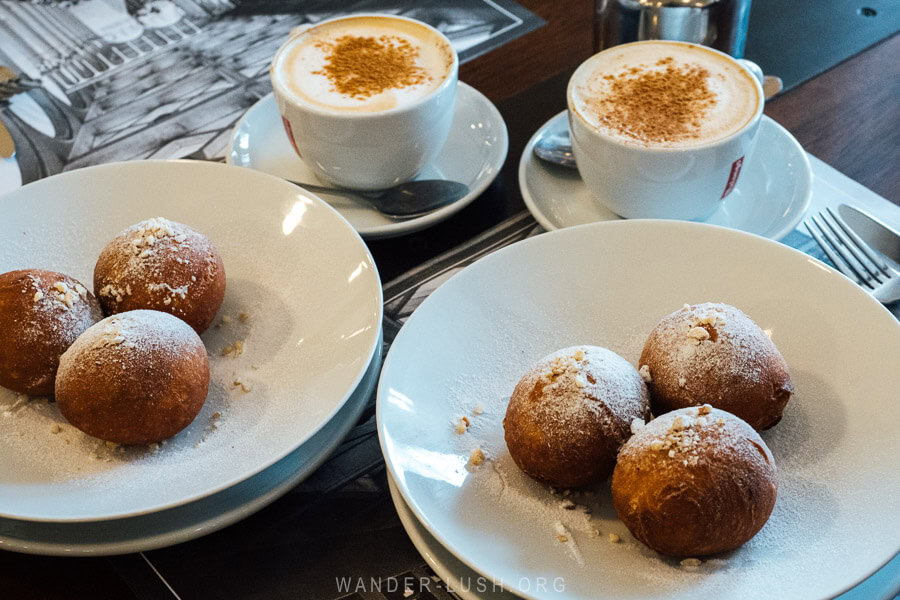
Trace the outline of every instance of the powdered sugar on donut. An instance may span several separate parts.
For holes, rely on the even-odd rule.
[[[642,416],[642,410],[649,402],[647,389],[634,367],[623,358],[610,350],[594,346],[575,346],[557,351],[544,358],[523,377],[521,385],[532,389],[541,379],[544,383],[542,394],[544,401],[532,407],[543,413],[541,422],[564,428],[571,426],[583,412],[587,411],[608,420],[612,414],[622,419],[625,423]],[[608,407],[610,411],[603,411],[598,399]],[[640,406],[635,403],[635,398],[641,398]]]
[[[142,355],[147,356],[150,352],[167,354],[174,357],[184,352],[186,348],[206,350],[194,331],[178,318],[163,312],[147,310],[136,310],[110,316],[86,330],[62,356],[57,378],[78,377],[79,364],[86,364],[76,357],[89,354],[97,361],[120,361],[121,357],[117,351],[110,351],[109,348],[121,345],[127,348],[133,348]]]

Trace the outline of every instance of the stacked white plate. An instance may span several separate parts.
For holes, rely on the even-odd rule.
[[[0,548],[43,554],[108,554],[138,551],[176,543],[214,531],[254,512],[280,496],[320,465],[354,424],[374,387],[380,369],[382,293],[374,261],[357,233],[337,212],[311,194],[271,176],[245,169],[195,161],[141,161],[88,168],[48,178],[0,197],[0,272],[27,267],[65,272],[91,287],[93,267],[102,247],[126,226],[156,215],[187,224],[209,236],[222,256],[228,280],[225,301],[214,326],[202,336],[211,360],[210,394],[201,413],[189,427],[158,448],[112,448],[71,428],[48,399],[27,399],[0,387]],[[241,354],[222,352],[237,341],[244,342]]]
[[[807,255],[754,235],[705,224],[650,220],[606,222],[563,229],[520,242],[489,255],[450,279],[423,302],[399,333],[386,360],[378,387],[378,429],[399,513],[413,541],[434,569],[466,598],[521,596],[525,598],[832,598],[867,580],[850,598],[883,598],[900,585],[900,472],[898,468],[900,324],[886,309],[843,276]],[[565,498],[519,472],[504,444],[502,421],[511,389],[527,370],[550,351],[578,344],[603,345],[636,364],[647,335],[662,317],[688,303],[727,302],[743,310],[771,335],[788,362],[796,392],[778,426],[762,434],[776,458],[779,487],[774,513],[758,535],[738,550],[704,560],[697,568],[657,555],[633,538],[613,511],[608,485]],[[477,447],[488,456],[478,468],[467,463]],[[471,421],[465,433],[456,433],[462,415]],[[591,507],[590,515],[571,508],[571,501]]]

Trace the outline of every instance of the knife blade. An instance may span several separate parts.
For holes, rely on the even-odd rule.
[[[876,250],[884,255],[895,263],[900,263],[900,232],[880,219],[857,207],[846,204],[840,204],[838,208],[840,215],[851,229],[861,238]]]

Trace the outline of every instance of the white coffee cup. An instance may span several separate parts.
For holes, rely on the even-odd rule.
[[[442,33],[428,25],[405,17],[390,15],[364,14],[328,20],[293,33],[274,56],[270,72],[274,94],[286,132],[296,152],[320,179],[341,187],[365,190],[383,189],[412,179],[435,158],[445,144],[452,125],[458,79],[458,58],[449,41]],[[311,48],[322,41],[348,33],[366,37],[367,31],[374,40],[381,35],[397,35],[413,41],[419,40],[434,51],[426,56],[446,56],[445,71],[428,80],[432,84],[398,90],[392,89],[361,99],[326,88],[327,80],[320,70],[319,83],[297,62],[301,47]],[[313,49],[310,61],[318,60]],[[314,82],[319,88],[308,88]]]
[[[641,41],[610,48],[589,58],[576,69],[567,88],[568,113],[573,150],[582,179],[595,200],[620,216],[634,218],[704,219],[714,212],[733,189],[754,148],[764,105],[761,71],[755,64],[738,60],[711,48],[673,41]],[[585,82],[594,81],[597,69],[639,55],[643,58],[657,53],[660,60],[670,55],[683,56],[695,51],[710,54],[708,59],[731,77],[735,72],[730,68],[737,67],[737,76],[745,77],[749,83],[741,82],[739,88],[744,91],[741,119],[733,119],[732,131],[705,142],[700,134],[686,143],[647,142],[629,138],[586,118],[587,106]],[[654,62],[642,62],[643,66],[662,64]]]

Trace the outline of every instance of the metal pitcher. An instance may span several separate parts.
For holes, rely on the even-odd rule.
[[[746,43],[747,31],[751,0],[596,0],[595,17],[595,51],[624,43],[642,40],[673,40],[691,42],[712,47],[738,58],[742,57]]]

